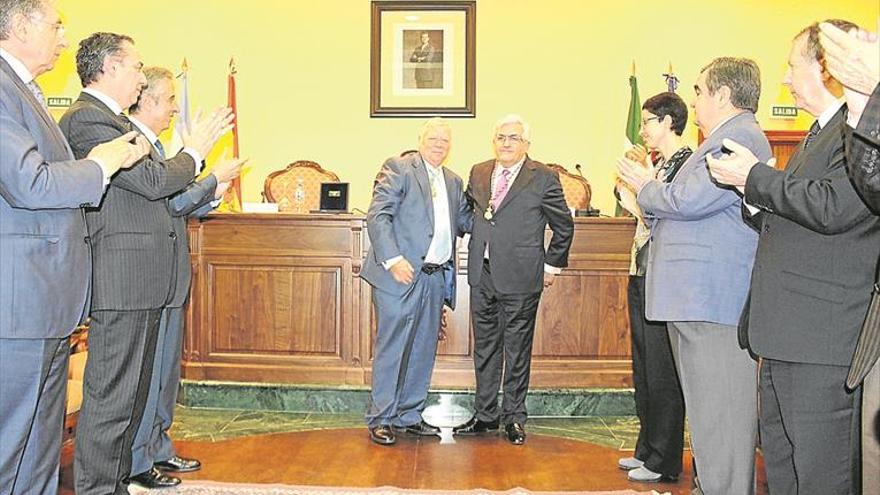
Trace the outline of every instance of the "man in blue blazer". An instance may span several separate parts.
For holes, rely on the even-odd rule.
[[[425,122],[420,133],[418,151],[391,158],[385,162],[376,180],[367,217],[367,228],[371,244],[360,275],[373,287],[372,297],[376,313],[377,335],[373,355],[371,401],[365,417],[372,441],[382,445],[390,445],[396,442],[395,429],[414,435],[438,435],[439,429],[424,422],[420,412],[424,409],[434,363],[443,305],[456,306],[456,238],[471,230],[473,214],[465,195],[461,178],[443,166],[451,147],[451,129],[444,120],[437,118]]]
[[[680,376],[690,428],[693,452],[699,470],[698,483],[704,493],[726,493],[749,494],[754,491],[754,461],[757,419],[756,362],[738,345],[737,326],[748,291],[758,234],[742,220],[742,199],[733,188],[717,186],[710,178],[706,164],[707,157],[721,153],[723,138],[736,139],[765,161],[771,158],[771,149],[755,118],[760,92],[760,71],[751,59],[717,58],[702,69],[694,88],[696,94],[692,103],[698,125],[706,139],[683,166],[670,184],[652,178],[646,169],[624,161],[619,168],[620,176],[638,192],[637,200],[651,226],[652,238],[646,274],[646,315],[648,319],[667,322]]]
[[[58,12],[50,3],[0,0],[0,123],[0,336],[0,490],[5,494],[35,493],[56,494],[66,387],[70,332],[83,321],[88,307],[91,271],[90,242],[81,206],[100,204],[107,181],[121,167],[128,167],[147,152],[147,142],[127,143],[136,136],[132,132],[93,150],[82,160],[76,161],[63,135],[46,109],[44,99],[34,77],[51,70],[60,52],[67,46]]]
[[[216,165],[209,175],[192,183],[183,190],[165,201],[171,215],[174,232],[181,243],[174,256],[176,265],[174,286],[170,300],[162,311],[148,397],[143,415],[132,445],[132,462],[130,482],[146,488],[160,488],[180,484],[180,479],[164,472],[189,472],[198,470],[201,465],[199,461],[178,456],[167,432],[172,424],[179,383],[184,321],[184,305],[189,294],[192,273],[189,250],[186,221],[188,216],[200,218],[212,211],[233,178],[237,176],[244,160],[224,160]],[[144,73],[147,83],[135,104],[129,108],[129,121],[152,143],[151,158],[156,161],[163,161],[167,155],[157,136],[170,127],[173,117],[178,112],[175,100],[174,76],[169,70],[159,67],[146,67]]]

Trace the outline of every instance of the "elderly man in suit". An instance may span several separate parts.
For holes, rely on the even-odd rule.
[[[471,288],[471,308],[475,342],[474,353],[476,380],[475,415],[467,422],[454,428],[454,434],[471,435],[495,431],[503,423],[507,439],[516,446],[525,443],[526,399],[530,374],[531,353],[538,306],[543,289],[553,283],[555,277],[567,263],[574,227],[557,173],[527,156],[531,138],[529,124],[518,115],[508,115],[497,122],[492,133],[496,158],[476,165],[471,170],[467,192],[474,204],[474,227],[469,246],[468,281]],[[548,249],[544,245],[545,228],[549,225],[553,233]],[[503,403],[499,412],[497,395],[503,380]]]
[[[620,177],[637,191],[637,201],[651,227],[652,240],[649,248],[646,287],[646,315],[648,319],[666,321],[678,367],[690,428],[693,453],[699,470],[697,485],[706,494],[730,493],[747,494],[754,492],[754,464],[757,417],[756,365],[747,352],[738,347],[737,324],[746,300],[758,234],[742,220],[742,199],[732,188],[720,187],[711,181],[706,164],[707,158],[721,152],[723,138],[735,138],[764,160],[771,158],[770,146],[755,118],[760,92],[760,71],[752,60],[726,57],[716,59],[703,68],[694,87],[695,97],[692,103],[697,123],[706,139],[681,168],[672,182],[664,183],[653,178],[647,168],[622,160],[618,168]]]
[[[396,443],[395,429],[413,435],[438,435],[439,429],[425,422],[422,416],[434,363],[444,302],[454,309],[456,280],[456,238],[471,230],[473,214],[464,194],[462,179],[443,166],[451,147],[451,129],[444,120],[437,118],[426,122],[420,131],[418,151],[391,158],[384,163],[374,185],[373,196],[367,216],[367,228],[371,244],[360,275],[373,287],[372,296],[378,322],[372,371],[371,401],[365,417],[371,439],[382,446]]]
[[[741,324],[743,339],[753,353],[762,358],[759,386],[762,448],[770,493],[860,493],[861,478],[852,474],[858,472],[860,392],[849,393],[844,386],[849,366],[869,303],[880,246],[880,218],[872,214],[856,192],[846,173],[843,137],[846,116],[840,83],[825,70],[817,23],[802,30],[792,42],[784,84],[788,86],[798,106],[817,118],[783,171],[759,164],[753,154],[733,141],[725,144],[733,152],[730,160],[709,160],[713,175],[721,183],[744,187],[747,217],[760,232],[750,296]],[[834,19],[831,23],[843,29],[855,28],[855,24]]]
[[[844,128],[846,161],[848,173],[863,200],[874,213],[880,215],[880,37],[880,31],[872,33],[862,30],[851,30],[848,34],[830,23],[821,23],[820,39],[825,52],[826,66],[830,73],[843,84],[847,103],[847,124]],[[847,387],[853,389],[862,385],[862,489],[864,495],[880,495],[880,367],[877,363],[880,355],[880,270],[875,279],[872,302],[862,327],[847,379]]]
[[[142,416],[148,392],[161,312],[169,302],[174,289],[176,251],[182,249],[165,199],[190,184],[202,159],[225,130],[231,118],[227,109],[196,125],[185,141],[185,148],[174,157],[161,161],[149,156],[112,179],[101,207],[88,210],[86,217],[93,244],[93,295],[91,304],[90,349],[85,372],[83,402],[79,420],[75,459],[77,494],[127,494],[124,481],[130,471],[132,441]],[[96,33],[81,41],[77,56],[77,71],[85,90],[61,119],[60,125],[76,157],[84,156],[97,145],[115,138],[131,129],[130,122],[121,111],[135,103],[145,82],[140,56],[130,37],[112,33]]]
[[[90,241],[81,207],[99,205],[107,182],[119,168],[130,166],[147,152],[147,143],[142,140],[132,144],[133,132],[93,149],[83,160],[75,161],[69,146],[45,106],[42,93],[34,78],[52,69],[59,53],[67,47],[59,14],[50,2],[39,0],[0,0],[0,160],[0,341],[0,490],[5,494],[56,494],[66,387],[70,332],[84,320],[88,304],[91,272]]]
[[[220,163],[205,177],[192,183],[183,190],[167,200],[167,206],[172,216],[173,228],[180,244],[175,254],[175,282],[172,296],[162,312],[149,392],[144,413],[132,445],[132,462],[130,482],[146,488],[161,488],[180,484],[180,479],[163,472],[190,472],[200,469],[200,461],[178,456],[167,432],[172,424],[180,376],[180,362],[183,334],[184,318],[183,307],[188,297],[192,274],[186,226],[187,216],[202,217],[211,211],[229,186],[232,179],[238,175],[243,160],[227,160]],[[129,108],[129,117],[134,127],[152,143],[151,158],[159,162],[166,158],[164,148],[157,136],[170,127],[174,115],[178,112],[175,100],[174,76],[169,70],[159,67],[144,68],[146,83],[136,103]]]

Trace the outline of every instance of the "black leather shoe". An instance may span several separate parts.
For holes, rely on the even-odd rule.
[[[181,457],[176,455],[166,460],[154,463],[154,467],[163,471],[180,473],[193,472],[198,470],[202,467],[199,460]]]
[[[400,432],[404,432],[411,435],[422,436],[436,436],[440,435],[440,428],[430,425],[423,420],[418,423],[402,427],[395,426],[393,430]]]
[[[499,427],[499,421],[497,420],[489,422],[485,422],[474,417],[472,417],[468,422],[453,428],[453,435],[474,435],[491,432],[497,430]]]
[[[157,489],[173,487],[180,484],[181,480],[176,477],[166,475],[154,467],[150,470],[128,478],[129,483],[134,484],[147,489]]]
[[[381,425],[375,427],[369,428],[370,437],[373,442],[382,445],[392,445],[396,442],[396,438],[390,425]]]
[[[507,438],[512,444],[516,445],[520,445],[524,444],[526,438],[526,434],[523,425],[520,423],[515,422],[506,425],[505,430]]]

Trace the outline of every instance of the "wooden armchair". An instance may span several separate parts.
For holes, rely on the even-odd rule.
[[[547,166],[558,172],[562,186],[566,202],[569,208],[573,208],[577,210],[587,209],[590,207],[591,195],[591,187],[587,179],[580,175],[570,173],[561,165],[551,163]]]
[[[286,212],[307,213],[311,210],[319,209],[320,197],[320,183],[325,182],[339,182],[338,176],[334,173],[324,169],[316,162],[305,160],[298,160],[288,165],[285,169],[273,172],[267,177],[264,183],[264,196],[267,202],[278,203],[279,211]],[[296,196],[297,188],[301,182],[304,195],[303,199],[298,204]]]

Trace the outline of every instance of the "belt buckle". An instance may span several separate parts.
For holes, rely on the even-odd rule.
[[[425,263],[424,265],[423,263],[421,270],[425,273],[429,275],[431,275],[441,270],[442,269],[442,265],[435,264],[431,263]]]

